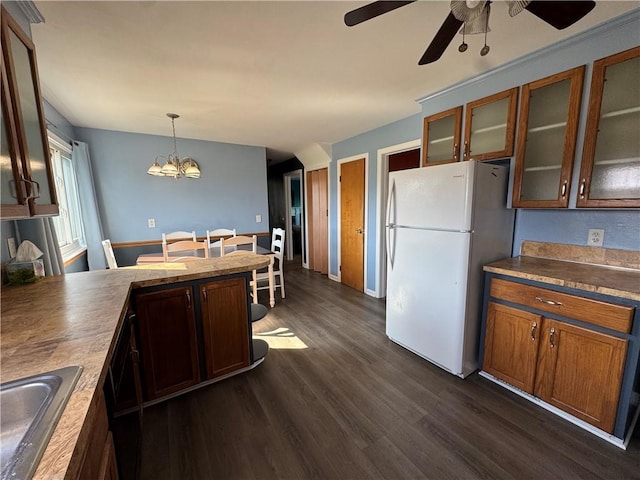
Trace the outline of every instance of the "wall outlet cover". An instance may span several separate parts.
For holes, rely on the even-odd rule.
[[[148,228],[155,228],[156,226],[155,219],[151,218],[149,219],[148,220]]]
[[[588,235],[587,246],[603,246],[604,234],[605,233],[604,229],[588,229]]]
[[[256,223],[261,223],[262,221],[261,215],[256,215]]]

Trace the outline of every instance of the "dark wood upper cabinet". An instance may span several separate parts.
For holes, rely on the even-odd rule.
[[[524,85],[521,91],[520,114],[518,124],[518,143],[515,164],[512,207],[545,208],[549,207],[564,208],[568,206],[569,195],[574,158],[585,67],[582,66]]]
[[[505,91],[471,102],[466,106],[465,123],[465,137],[463,153],[463,160],[477,160],[482,161],[509,157],[513,156],[517,105],[518,86]]]
[[[59,213],[51,164],[43,106],[40,91],[35,48],[31,40],[4,8],[1,8],[0,31],[2,50],[1,74],[2,80],[2,129],[1,202],[0,217],[4,219],[54,215]]]
[[[594,62],[589,101],[589,106],[580,176],[580,184],[576,203],[578,207],[640,207],[640,142],[638,138],[640,130],[640,47],[636,47]]]
[[[422,166],[428,166],[459,161],[459,156],[462,120],[462,106],[461,106],[423,118]]]

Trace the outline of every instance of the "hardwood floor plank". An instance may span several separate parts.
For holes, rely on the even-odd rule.
[[[637,430],[627,451],[617,448],[475,374],[463,380],[452,375],[390,341],[385,334],[385,300],[371,298],[319,274],[286,263],[287,298],[283,300],[276,294],[276,305],[265,318],[253,324],[254,334],[270,343],[271,349],[263,363],[257,368],[145,410],[142,479],[369,479],[427,478],[432,479],[544,479],[549,478],[640,479],[640,434]],[[266,291],[259,291],[259,299],[268,300]]]

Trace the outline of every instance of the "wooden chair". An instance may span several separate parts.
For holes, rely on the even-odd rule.
[[[220,251],[221,257],[229,255],[252,255],[257,253],[257,235],[252,236],[236,236],[228,238],[220,237]],[[252,290],[252,298],[254,304],[258,303],[257,295],[256,270],[252,270],[252,279],[250,283],[250,286]],[[240,246],[242,245],[250,245],[252,249],[237,249],[225,252],[227,246]]]
[[[186,231],[175,231],[167,234],[163,233],[162,236],[162,240],[163,244],[167,243],[167,240],[181,240],[190,239],[195,242],[197,239],[195,231],[188,232]]]
[[[220,237],[226,236],[230,236],[235,237],[236,235],[236,229],[217,228],[219,229],[209,230],[206,231],[208,246],[219,246],[219,241]],[[215,238],[217,240],[211,240]]]
[[[274,228],[272,234],[271,248],[273,260],[273,290],[280,288],[281,294],[281,298],[284,299],[285,297],[284,278],[283,273],[284,251],[285,230],[280,228]],[[269,282],[269,271],[260,271],[256,273],[257,289],[258,290],[270,288],[269,284],[261,286],[260,283]]]
[[[168,262],[172,261],[170,254],[171,252],[195,250],[203,250],[205,259],[209,259],[209,249],[206,241],[201,242],[189,240],[184,240],[171,243],[163,242],[163,250],[164,262]],[[178,257],[181,261],[186,260],[197,260],[203,258],[198,256],[186,256],[184,257]],[[177,257],[173,257],[173,261],[175,261]]]
[[[220,256],[225,256],[231,252],[225,252],[226,247],[235,246],[236,249],[230,251],[233,252],[240,250],[247,251],[255,254],[257,251],[257,235],[249,236],[245,236],[241,235],[228,238],[221,237],[219,241],[220,241]],[[250,245],[251,248],[238,249],[238,247],[243,245]]]
[[[110,240],[106,239],[101,242],[103,247],[107,263],[109,269],[117,269],[118,267],[114,254]]]

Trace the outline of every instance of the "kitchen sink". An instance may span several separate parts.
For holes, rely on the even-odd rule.
[[[0,476],[1,480],[12,479],[30,479],[33,474],[78,379],[82,370],[82,366],[72,366],[0,384]]]

